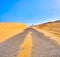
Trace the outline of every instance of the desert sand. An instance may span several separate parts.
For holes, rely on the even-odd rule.
[[[0,43],[10,38],[15,35],[24,31],[24,28],[25,30],[28,26],[24,24],[20,23],[13,23],[9,22],[11,23],[6,22],[6,23],[1,22],[0,25]]]
[[[60,57],[60,47],[59,42],[60,40],[58,40],[60,38],[57,36],[54,36],[54,34],[48,31],[51,31],[51,28],[50,30],[46,30],[49,29],[50,26],[49,27],[47,26],[48,27],[45,26],[45,28],[48,28],[46,29],[41,28],[44,27],[44,26],[41,27],[40,29],[40,25],[32,26],[34,27],[29,27],[26,25],[19,24],[13,23],[9,24],[11,23],[1,23],[0,28],[1,28],[1,32],[0,37],[1,35],[0,46],[0,57]],[[51,25],[54,29],[53,25],[54,24]],[[52,35],[55,37],[50,37]],[[54,32],[57,32],[55,29]],[[50,25],[50,23],[48,24]],[[57,41],[56,38],[57,37]],[[4,30],[5,29],[7,30]]]
[[[39,31],[44,33],[44,34],[48,36],[52,39],[56,40],[59,45],[60,43],[60,21],[56,21],[54,22],[50,22],[42,24],[40,24],[32,27],[35,29]]]

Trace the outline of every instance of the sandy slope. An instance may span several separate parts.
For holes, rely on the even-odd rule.
[[[50,22],[38,25],[34,26],[35,30],[36,28],[37,30],[42,32],[51,37],[54,37],[52,39],[56,40],[58,43],[59,45],[60,43],[60,21],[56,21],[54,22]]]
[[[4,41],[17,34],[23,31],[24,31],[24,28],[25,30],[28,26],[24,24],[20,23],[10,23],[12,22],[8,23],[7,22],[5,23],[1,23],[0,21],[0,43]]]

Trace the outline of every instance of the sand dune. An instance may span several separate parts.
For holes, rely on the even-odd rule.
[[[44,24],[40,24],[33,27],[34,28],[44,33],[49,36],[53,37],[54,41],[55,39],[60,45],[60,21],[58,20],[59,21],[45,23]]]
[[[10,22],[4,23],[0,22],[0,43],[4,41],[17,34],[21,32],[28,27],[27,25],[20,23],[8,23]]]

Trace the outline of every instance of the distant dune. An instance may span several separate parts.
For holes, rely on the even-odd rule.
[[[54,37],[52,39],[56,40],[60,45],[60,20],[52,22],[50,22],[46,23],[33,26],[33,28],[37,29],[37,30],[42,32],[46,34],[51,37]]]
[[[7,22],[3,23],[5,22],[0,22],[0,42],[2,42],[17,34],[22,32],[23,30],[24,32],[24,28],[25,30],[28,26],[24,24],[20,23],[11,23],[9,22],[5,23]]]

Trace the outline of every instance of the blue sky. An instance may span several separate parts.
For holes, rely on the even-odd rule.
[[[56,20],[60,20],[60,0],[0,0],[0,22],[19,22],[24,23],[29,25],[34,24],[38,24],[42,23]]]

